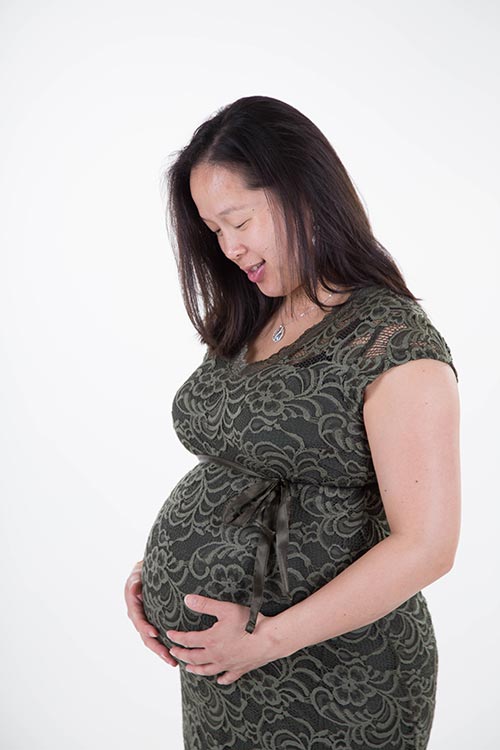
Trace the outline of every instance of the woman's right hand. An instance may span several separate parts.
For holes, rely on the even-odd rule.
[[[145,645],[162,658],[169,664],[173,666],[178,666],[178,661],[171,656],[169,649],[157,640],[159,634],[156,628],[148,622],[145,616],[142,600],[142,579],[141,575],[143,560],[137,562],[127,580],[125,586],[125,598],[127,606],[127,613],[137,631],[138,631]]]

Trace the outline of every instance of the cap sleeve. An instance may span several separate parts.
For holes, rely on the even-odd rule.
[[[458,382],[458,373],[453,361],[451,350],[444,338],[430,320],[424,310],[419,308],[418,310],[404,311],[393,320],[389,321],[374,323],[364,332],[358,329],[357,334],[361,333],[353,342],[352,354],[352,369],[350,374],[351,386],[351,396],[359,407],[362,408],[365,388],[379,376],[391,368],[413,360],[429,358],[442,361],[450,365]]]

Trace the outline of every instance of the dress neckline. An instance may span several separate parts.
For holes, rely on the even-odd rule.
[[[346,309],[358,295],[361,292],[369,288],[367,286],[354,288],[345,301],[332,306],[330,310],[318,321],[306,329],[292,342],[285,345],[275,352],[266,358],[247,362],[246,358],[248,351],[248,343],[245,343],[240,351],[233,359],[233,363],[237,365],[239,370],[251,370],[268,364],[272,364],[287,354],[292,348],[296,348],[304,343],[325,325],[332,321],[339,312]]]

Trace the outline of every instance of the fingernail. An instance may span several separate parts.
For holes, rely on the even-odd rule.
[[[153,630],[149,630],[148,633],[151,637],[155,637],[156,638],[158,634]]]

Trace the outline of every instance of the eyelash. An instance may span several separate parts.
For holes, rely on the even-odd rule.
[[[245,225],[249,220],[246,220],[246,221],[236,227],[238,229]],[[214,233],[217,237],[219,234],[220,230],[216,230],[218,231],[214,231]]]

